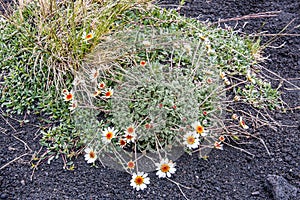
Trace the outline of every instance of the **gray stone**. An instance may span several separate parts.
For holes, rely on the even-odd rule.
[[[297,191],[298,189],[294,186],[288,183],[288,181],[281,176],[275,175],[270,175],[270,173],[267,177],[267,182],[269,187],[272,192],[273,196],[275,200],[292,200],[296,199],[297,195]]]

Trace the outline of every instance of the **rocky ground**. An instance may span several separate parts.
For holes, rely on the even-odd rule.
[[[189,199],[236,199],[240,200],[247,199],[277,200],[300,199],[300,141],[299,137],[300,129],[300,90],[291,91],[292,85],[285,83],[281,89],[284,99],[291,108],[297,108],[293,112],[289,111],[285,114],[275,112],[272,116],[283,125],[274,130],[265,128],[258,130],[259,135],[265,142],[271,154],[270,156],[260,141],[252,139],[242,147],[254,154],[254,158],[236,149],[225,146],[224,151],[211,151],[208,161],[199,160],[196,155],[192,156],[184,155],[177,162],[178,168],[173,180],[191,188],[192,189],[182,189]],[[73,172],[64,170],[61,159],[55,160],[50,165],[43,163],[35,173],[31,182],[32,170],[28,161],[32,158],[30,150],[36,151],[40,149],[38,133],[39,129],[34,124],[38,123],[35,116],[15,116],[21,119],[25,117],[30,119],[30,123],[23,126],[11,118],[4,118],[0,117],[0,199],[153,199],[184,199],[183,195],[174,183],[156,177],[154,173],[150,174],[151,186],[141,192],[137,192],[132,189],[129,182],[131,178],[128,174],[99,166],[99,169],[88,166],[81,155],[75,162],[76,168]],[[214,0],[210,1],[200,0],[187,0],[186,6],[179,11],[184,15],[216,23],[225,19],[239,17],[239,20],[225,20],[227,25],[241,30],[241,34],[276,34],[289,24],[285,31],[286,35],[277,36],[275,41],[264,50],[264,57],[268,58],[262,65],[275,72],[281,77],[287,79],[300,88],[300,52],[300,2],[296,0]],[[252,14],[270,11],[281,11],[277,16],[271,17],[253,16]],[[176,7],[177,0],[172,1],[158,1],[161,6]],[[262,44],[266,42],[273,36],[263,36]],[[4,166],[9,162],[19,157],[16,161]],[[219,24],[224,27],[224,22]],[[277,79],[278,77],[270,76]]]

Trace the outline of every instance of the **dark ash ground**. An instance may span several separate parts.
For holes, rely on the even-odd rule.
[[[274,118],[280,122],[291,127],[284,126],[278,127],[277,132],[270,129],[259,130],[260,137],[265,141],[271,153],[270,157],[261,143],[252,139],[249,144],[242,147],[257,156],[253,159],[246,154],[230,147],[225,147],[224,151],[212,151],[208,161],[199,160],[196,155],[192,156],[184,155],[177,162],[177,172],[174,176],[175,181],[192,188],[191,190],[183,189],[189,199],[232,199],[245,200],[260,199],[265,200],[274,199],[271,187],[266,184],[268,175],[279,175],[286,179],[290,184],[298,188],[298,197],[300,197],[300,136],[300,109],[285,114],[274,113]],[[137,192],[132,189],[129,182],[131,178],[128,174],[100,167],[98,169],[92,168],[85,162],[82,155],[75,161],[76,171],[66,171],[62,169],[62,160],[54,160],[51,165],[45,163],[41,165],[34,175],[33,181],[29,181],[32,171],[28,162],[32,157],[28,154],[0,171],[0,199],[119,199],[184,199],[176,184],[157,178],[154,173],[150,174],[151,184],[147,189],[141,192]],[[247,22],[243,32],[253,34],[265,31],[269,33],[278,33],[290,22],[294,20],[287,29],[290,34],[300,34],[300,28],[294,28],[300,24],[300,0],[294,0],[214,0],[210,1],[200,0],[190,0],[181,11],[182,14],[200,19],[216,22],[220,19],[226,19],[234,17],[269,11],[282,11],[277,17],[241,20],[237,23],[239,29]],[[282,48],[266,48],[264,56],[269,58],[263,65],[277,73],[284,78],[288,78],[299,87],[300,83],[299,77],[300,73],[300,36],[282,36],[270,45],[275,47],[285,44]],[[37,151],[40,147],[37,139],[33,139],[39,128],[31,125],[21,126],[13,120],[7,119],[16,130],[15,132],[0,116],[0,163],[0,167],[28,151],[22,142],[16,139],[13,135],[25,141],[31,149]],[[284,99],[291,108],[299,107],[300,91],[292,91],[282,90]],[[160,5],[174,5],[177,1],[160,1]],[[37,123],[36,118],[31,116],[26,116],[31,120],[31,124]],[[235,26],[237,21],[227,22],[228,25]],[[284,84],[283,88],[291,88],[291,85]],[[267,41],[271,37],[264,37],[263,42]],[[285,199],[297,199],[295,196]]]

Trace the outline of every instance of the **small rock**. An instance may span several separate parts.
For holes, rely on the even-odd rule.
[[[267,177],[267,182],[269,187],[272,192],[273,196],[275,200],[288,200],[296,198],[297,194],[297,188],[288,183],[288,181],[281,176],[275,175],[270,175],[270,173]]]
[[[259,191],[256,191],[251,193],[253,196],[257,196],[261,193]]]
[[[23,186],[25,186],[25,180],[22,180],[20,181]]]
[[[4,193],[3,192],[0,196],[1,199],[7,199],[8,197],[8,195]]]

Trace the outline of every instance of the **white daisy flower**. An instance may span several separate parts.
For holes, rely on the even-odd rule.
[[[101,90],[105,88],[106,86],[106,85],[103,81],[98,84],[98,88]]]
[[[123,148],[126,146],[127,142],[125,139],[121,138],[119,140],[119,145]]]
[[[171,177],[171,174],[174,174],[176,170],[175,167],[176,164],[166,158],[167,159],[163,159],[159,162],[161,163],[156,163],[157,169],[155,170],[158,170],[156,174],[157,176],[158,174],[159,178]]]
[[[106,144],[110,143],[113,138],[115,138],[116,134],[118,131],[113,129],[115,128],[113,127],[111,128],[109,127],[107,128],[103,131],[102,132],[102,140],[104,144]]]
[[[99,70],[97,69],[92,69],[90,75],[89,75],[91,80],[94,81],[96,81],[99,75]]]
[[[218,149],[223,150],[223,144],[221,144],[221,142],[216,141],[214,144],[214,148]]]
[[[73,100],[74,96],[72,92],[66,92],[68,93],[64,94],[64,99],[65,101],[69,101]]]
[[[134,132],[133,134],[126,133],[125,136],[124,136],[128,144],[130,142],[135,142],[135,140],[137,136]]]
[[[106,98],[110,98],[113,94],[113,89],[109,88],[104,92],[104,97]]]
[[[96,161],[97,157],[96,151],[95,151],[91,148],[86,148],[85,151],[86,155],[85,153],[85,160],[87,160],[87,163],[94,163]]]
[[[207,136],[208,132],[209,131],[205,130],[204,126],[201,125],[200,122],[197,121],[191,124],[191,125],[198,134],[204,137],[205,136]]]
[[[127,127],[125,133],[128,134],[134,134],[135,132],[135,127],[133,125],[129,125],[131,126]]]
[[[187,146],[187,147],[191,149],[196,148],[198,147],[199,143],[199,134],[198,134],[195,132],[188,132],[188,133],[184,135],[184,140],[183,144]]]
[[[69,109],[71,111],[75,110],[78,106],[78,105],[77,101],[73,100],[72,100],[70,104]]]
[[[94,38],[95,33],[93,32],[95,31],[92,31],[88,33],[84,32],[82,36],[82,39],[87,42],[88,41]]]
[[[135,189],[138,191],[141,190],[145,189],[147,186],[147,184],[150,184],[150,178],[149,178],[147,173],[141,172],[136,173],[138,174],[134,173],[133,173],[131,181],[130,180],[131,184],[130,185]]]

